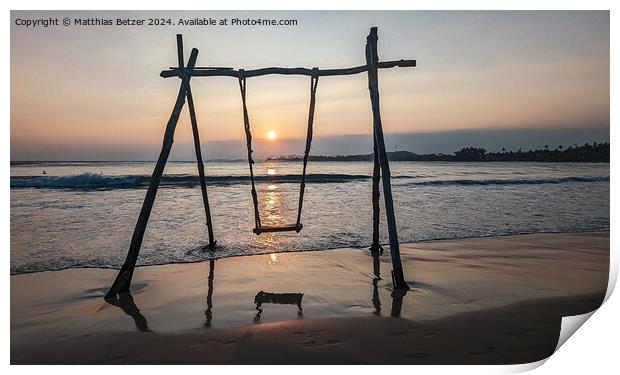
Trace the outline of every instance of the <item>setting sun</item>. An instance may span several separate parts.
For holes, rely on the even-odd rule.
[[[275,131],[271,130],[267,132],[267,138],[270,140],[275,140],[277,137],[277,135]]]

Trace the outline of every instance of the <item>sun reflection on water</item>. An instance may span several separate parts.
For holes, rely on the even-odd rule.
[[[261,170],[260,174],[269,176],[271,181],[259,186],[259,209],[262,226],[281,226],[286,224],[295,213],[288,205],[288,187],[284,184],[277,183],[270,178],[276,177],[279,173],[280,166],[276,163],[267,163]],[[285,233],[277,232],[264,232],[255,239],[265,251],[273,252],[275,254],[269,256],[269,265],[273,265],[277,263],[277,256],[275,253],[281,251],[287,248],[291,241],[290,235]]]
[[[278,261],[278,255],[275,253],[271,253],[269,259],[269,265],[275,265]]]
[[[277,225],[282,223],[282,209],[280,199],[280,193],[274,192],[267,192],[264,199],[263,204],[266,215],[267,222],[266,223],[270,225]]]

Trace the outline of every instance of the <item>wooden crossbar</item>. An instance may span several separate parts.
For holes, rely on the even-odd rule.
[[[243,71],[243,77],[253,77],[276,74],[283,75],[297,75],[314,76],[313,69],[300,67],[296,68],[269,67],[252,70]],[[206,67],[197,67],[193,69],[183,69],[188,76],[196,77],[205,76],[225,76],[239,78],[241,71],[230,68],[222,68],[216,67],[212,68]],[[366,72],[368,71],[368,65],[363,65],[349,68],[337,69],[318,69],[318,76],[330,76],[353,75]],[[406,60],[402,59],[400,60],[379,62],[376,68],[384,69],[398,67],[416,67],[416,60]],[[165,70],[160,73],[161,77],[166,78],[183,76],[180,69],[172,66],[169,70]]]

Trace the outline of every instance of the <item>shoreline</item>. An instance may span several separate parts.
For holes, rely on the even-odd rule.
[[[405,242],[399,242],[399,244],[404,246],[442,241],[455,241],[471,239],[481,239],[498,237],[523,236],[542,234],[560,234],[597,233],[610,233],[610,229],[587,229],[583,230],[563,231],[550,231],[524,232],[501,234],[491,234],[473,237],[455,237],[427,239]],[[235,254],[196,260],[160,263],[136,265],[136,269],[146,267],[151,267],[171,265],[177,265],[201,263],[205,263],[211,260],[219,260],[231,258],[239,258],[266,255],[271,254],[270,252],[255,254]],[[116,267],[88,266],[71,266],[63,268],[48,270],[32,271],[28,271],[17,273],[10,272],[10,277],[16,276],[49,272],[58,272],[70,270],[78,270],[82,269],[87,270],[93,269],[102,270],[120,270],[120,265]],[[291,253],[299,253],[329,251],[343,249],[342,247],[325,247],[327,248],[314,249],[279,251],[278,254]],[[371,245],[365,246],[350,246],[349,249],[362,250],[368,250]],[[389,249],[389,243],[381,243],[380,245],[385,249]]]
[[[562,316],[586,313],[598,307],[603,300],[607,286],[609,266],[609,232],[581,232],[556,234],[531,234],[420,242],[400,245],[406,277],[412,289],[404,294],[392,290],[390,278],[391,263],[388,250],[381,257],[372,257],[369,252],[349,248],[326,251],[294,252],[223,258],[202,262],[137,267],[131,292],[112,304],[106,303],[103,297],[117,270],[89,268],[11,275],[11,363],[299,363],[489,363],[524,363],[546,358],[556,346]]]

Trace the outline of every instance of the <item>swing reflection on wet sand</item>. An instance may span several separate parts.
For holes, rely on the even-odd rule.
[[[262,305],[265,304],[296,305],[298,309],[297,312],[297,318],[303,318],[303,310],[302,305],[303,293],[274,293],[261,291],[257,293],[254,299],[254,302],[256,306],[257,313],[254,318],[255,323],[260,323],[263,310]]]
[[[262,323],[263,304],[280,305],[293,305],[297,307],[296,317],[299,319],[304,318],[304,314],[302,304],[304,293],[298,292],[265,292],[261,290],[255,295],[253,303],[257,312],[253,317],[253,323]],[[106,301],[110,304],[119,308],[126,314],[132,318],[138,331],[145,332],[150,332],[147,319],[140,311],[139,307],[135,303],[132,293],[120,293],[117,299]],[[215,259],[209,260],[209,270],[207,279],[206,310],[204,311],[205,319],[204,327],[210,328],[213,324],[213,313],[214,305],[213,300],[215,280]],[[373,290],[370,299],[375,310],[372,315],[381,316],[381,301],[379,297],[379,281],[381,281],[380,272],[380,255],[377,253],[371,253],[374,277],[372,281]],[[407,291],[401,293],[397,290],[391,293],[391,297],[392,301],[390,315],[392,317],[400,317],[403,301]],[[276,265],[278,261],[278,253],[273,253],[268,256],[268,264],[272,266]]]

